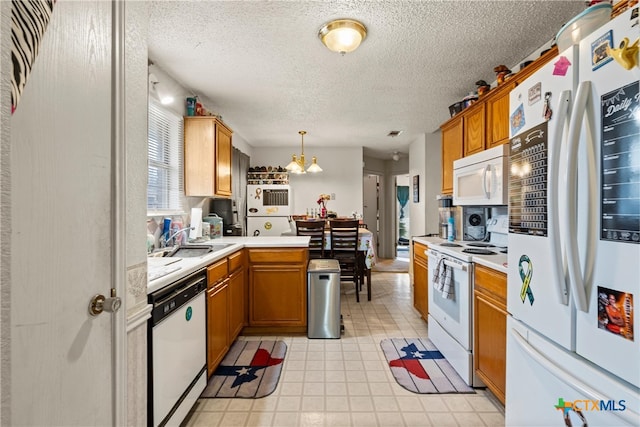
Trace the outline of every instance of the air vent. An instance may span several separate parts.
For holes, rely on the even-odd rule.
[[[390,131],[387,136],[392,137],[396,137],[402,133],[404,131],[400,131],[394,130],[396,131]]]

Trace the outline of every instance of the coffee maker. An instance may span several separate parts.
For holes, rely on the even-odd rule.
[[[448,195],[437,195],[439,215],[439,236],[444,239],[447,239],[448,235],[448,221],[450,217],[454,217],[454,231],[456,240],[460,240],[460,233],[458,233],[458,226],[460,219],[459,210],[452,204],[452,196]]]

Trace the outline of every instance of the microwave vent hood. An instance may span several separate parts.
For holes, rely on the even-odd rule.
[[[459,169],[467,166],[476,164],[480,163],[484,163],[493,159],[504,157],[508,158],[509,154],[509,144],[504,144],[464,157],[454,161],[453,165],[454,169]]]
[[[505,144],[453,161],[453,204],[457,206],[506,206],[508,201],[509,149],[509,144]]]

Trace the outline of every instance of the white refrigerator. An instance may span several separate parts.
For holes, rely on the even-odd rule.
[[[285,184],[249,184],[247,187],[247,236],[281,236],[283,233],[291,231],[290,220],[292,212],[292,197],[290,185]]]
[[[640,36],[637,5],[587,36],[577,45],[561,53],[510,93],[509,237],[508,255],[506,403],[505,420],[507,426],[640,426],[640,318],[635,313],[635,304],[640,302],[640,71],[637,64],[628,70],[613,58],[621,52],[606,50],[606,44],[616,49],[626,37],[632,45]]]

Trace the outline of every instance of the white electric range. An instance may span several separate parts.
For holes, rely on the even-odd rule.
[[[481,380],[475,375],[473,367],[473,280],[474,262],[504,271],[507,260],[508,216],[503,215],[487,220],[488,241],[431,242],[427,251],[429,274],[428,310],[429,314],[429,338],[469,386],[483,386]],[[436,290],[434,284],[434,274],[440,261],[451,270],[451,293],[446,293]]]

